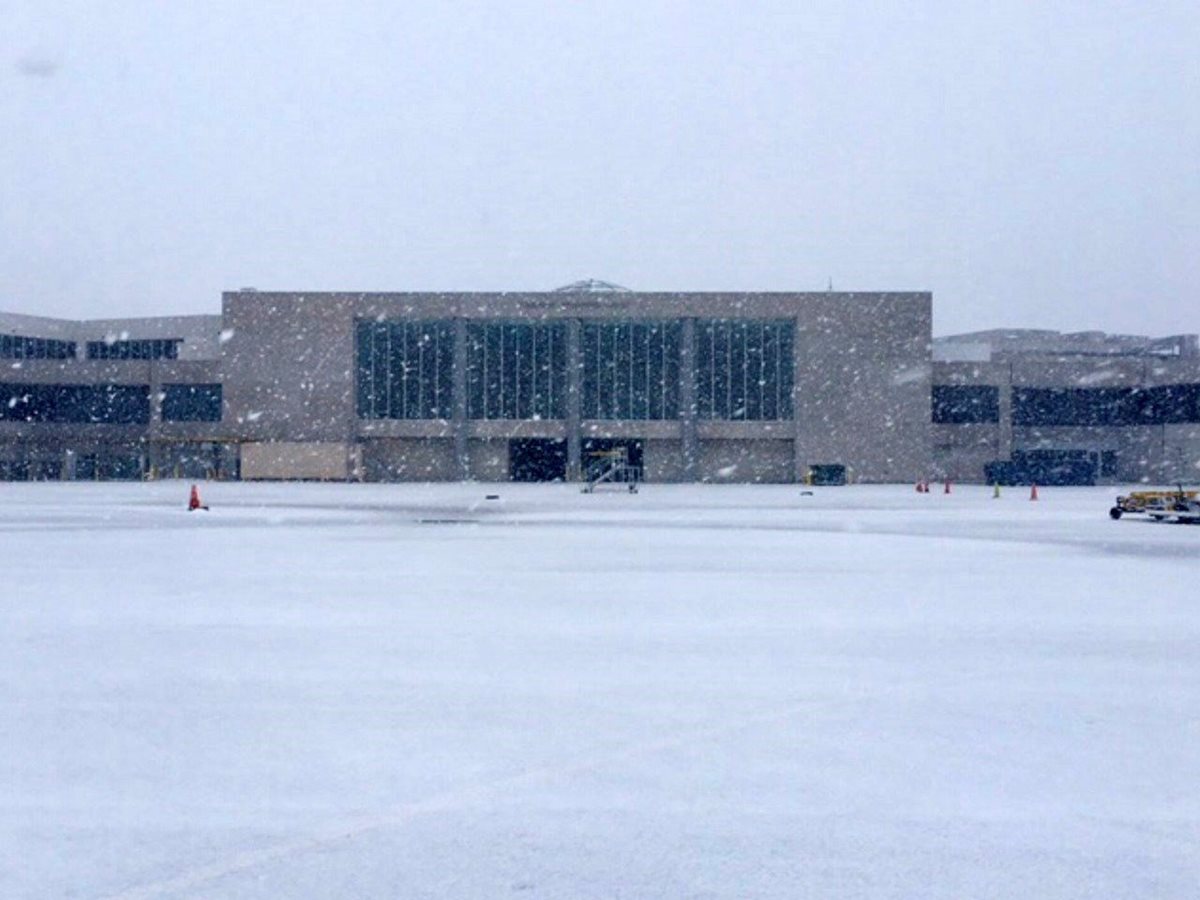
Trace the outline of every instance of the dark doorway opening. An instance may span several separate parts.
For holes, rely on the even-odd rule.
[[[815,486],[843,486],[847,484],[846,466],[840,464],[814,464],[809,467],[811,475],[811,484]]]
[[[513,482],[524,482],[565,481],[567,465],[567,444],[566,440],[550,439],[515,439],[510,441],[509,448],[510,477]]]

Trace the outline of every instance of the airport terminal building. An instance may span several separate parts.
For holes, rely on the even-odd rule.
[[[221,315],[74,322],[0,312],[0,479],[94,479],[158,477],[391,481],[474,480],[581,480],[595,458],[620,453],[646,482],[796,482],[811,478],[868,482],[904,482],[940,477],[982,482],[996,463],[1060,465],[1083,455],[1094,463],[1092,478],[1134,480],[1186,476],[1200,458],[1200,360],[1194,335],[1161,341],[1000,331],[932,340],[930,293],[638,292],[591,280],[548,292],[466,293],[307,293],[243,290],[223,294]]]
[[[1069,333],[1019,329],[978,332],[935,339],[933,347],[932,462],[935,472],[960,481],[995,480],[1012,483],[1195,483],[1200,480],[1200,350],[1195,333],[1159,338],[1091,332]]]
[[[151,475],[372,480],[571,480],[581,478],[593,453],[619,448],[649,481],[792,482],[803,478],[811,466],[842,466],[851,480],[890,481],[916,479],[926,468],[929,437],[931,295],[922,293],[641,293],[598,282],[581,282],[556,291],[533,293],[313,293],[242,290],[224,294],[221,316],[77,322],[0,315],[4,377],[0,384],[0,470],[9,478],[103,478]]]

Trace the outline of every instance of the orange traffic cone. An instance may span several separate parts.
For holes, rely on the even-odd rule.
[[[191,488],[188,506],[188,511],[203,510],[208,510],[207,506],[202,504],[197,485],[193,484]]]
[[[1038,489],[1036,483],[1031,484],[1030,501],[1038,501]]]

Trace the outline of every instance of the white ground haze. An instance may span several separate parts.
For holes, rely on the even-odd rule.
[[[646,486],[642,493],[582,495],[574,486],[202,484],[211,512],[186,514],[187,483],[0,485],[0,538],[7,586],[0,617],[0,896],[243,897],[1194,897],[1200,880],[1200,617],[1200,528],[1106,518],[1114,489],[1044,489],[1037,504],[1016,488],[997,501],[981,486],[919,496],[907,485],[801,491],[797,486]]]

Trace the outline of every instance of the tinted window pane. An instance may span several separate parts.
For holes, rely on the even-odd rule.
[[[446,321],[405,321],[397,322],[361,320],[355,326],[356,354],[356,393],[358,416],[369,419],[433,419],[450,417],[452,408],[452,379],[448,376],[453,366],[453,323]]]
[[[624,419],[628,420],[673,419],[679,417],[679,360],[681,324],[675,320],[613,323],[584,322],[581,331],[581,351],[583,375],[581,412],[584,419]]]
[[[792,415],[791,395],[794,373],[792,350],[793,324],[789,321],[741,320],[701,320],[696,325],[696,362],[697,416],[706,419],[759,420],[791,419]]]
[[[148,385],[78,385],[0,384],[0,421],[15,421],[66,424],[148,424],[150,410]]]
[[[75,357],[75,344],[71,342],[47,338],[35,338],[13,335],[0,335],[0,359],[66,359]]]
[[[1013,423],[1020,426],[1053,425],[1068,425],[1087,426],[1131,424],[1137,421],[1135,397],[1130,389],[1112,388],[1079,389],[1075,388],[1050,389],[1034,388],[1014,388],[1013,393]]]
[[[932,419],[933,423],[952,424],[993,423],[999,422],[999,389],[995,386],[981,385],[961,386],[935,385],[932,389]]]
[[[198,384],[194,385],[174,384],[163,385],[162,416],[163,421],[187,422],[191,421],[214,422],[221,420],[222,397],[222,386],[218,384]]]
[[[477,419],[547,419],[562,418],[565,408],[565,359],[566,327],[561,323],[472,323],[467,326],[468,340],[468,416]]]
[[[145,360],[174,359],[178,358],[178,348],[183,339],[148,339],[105,341],[90,341],[86,343],[87,359],[130,359]],[[70,344],[72,357],[74,354],[74,346]]]

